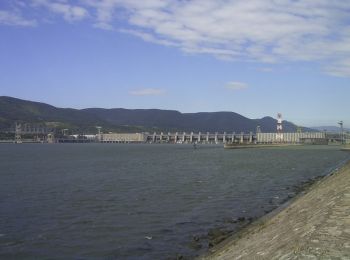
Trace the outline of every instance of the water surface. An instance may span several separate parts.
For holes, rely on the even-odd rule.
[[[220,146],[200,146],[196,149],[189,145],[73,144],[24,144],[20,145],[0,144],[0,258],[51,259],[161,259],[174,258],[177,254],[192,257],[206,250],[208,245],[207,234],[209,229],[216,227],[236,230],[241,224],[228,221],[239,217],[256,218],[275,208],[294,194],[295,187],[310,179],[327,174],[345,160],[349,158],[349,153],[339,151],[337,147],[316,146],[256,149],[225,150]],[[193,236],[200,238],[198,243],[203,247],[199,250],[190,246]]]

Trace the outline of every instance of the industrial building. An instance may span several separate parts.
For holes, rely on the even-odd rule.
[[[258,125],[255,133],[251,132],[247,133],[242,132],[238,133],[233,132],[229,133],[225,132],[221,133],[217,132],[213,133],[205,132],[193,132],[155,133],[102,133],[102,127],[97,126],[98,134],[92,134],[88,135],[84,134],[67,135],[68,129],[61,129],[62,133],[61,137],[55,137],[55,130],[35,125],[16,123],[14,131],[15,135],[14,143],[22,143],[21,134],[38,134],[45,135],[43,139],[27,140],[28,141],[37,142],[62,143],[88,143],[92,142],[111,143],[197,143],[216,144],[220,143],[243,144],[276,144],[280,143],[301,144],[348,144],[350,141],[350,134],[344,133],[343,128],[340,133],[312,132],[301,132],[301,129],[296,132],[283,132],[282,115],[278,112],[277,119],[277,132],[263,133]],[[341,121],[341,127],[343,122]]]
[[[107,143],[133,143],[144,142],[145,140],[145,135],[142,133],[107,133],[105,134],[100,134],[100,142]]]
[[[322,141],[326,141],[326,133],[322,132],[309,132],[299,133],[293,132],[291,133],[283,133],[279,135],[275,133],[257,133],[256,136],[257,143],[276,143],[280,142],[287,143],[318,143]]]

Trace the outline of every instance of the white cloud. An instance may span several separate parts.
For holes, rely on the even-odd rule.
[[[26,19],[19,14],[19,13],[0,10],[0,24],[15,26],[31,26],[29,27],[36,26],[36,24],[37,24],[35,20],[30,20]]]
[[[161,89],[153,88],[143,88],[145,89],[141,89],[130,91],[129,93],[130,95],[141,96],[156,96],[165,94],[165,90]]]
[[[112,30],[114,29],[112,25],[108,24],[109,23],[97,22],[99,23],[95,23],[93,26],[96,28],[102,29],[105,30]]]
[[[341,32],[349,31],[350,2],[339,0],[330,1],[324,0],[295,0],[249,0],[220,0],[216,1],[208,0],[177,1],[167,0],[152,0],[148,1],[126,0],[102,0],[98,2],[91,0],[83,0],[86,4],[96,9],[96,20],[107,28],[116,27],[120,30],[141,38],[146,41],[169,46],[174,46],[187,53],[202,53],[212,55],[222,59],[234,60],[257,61],[267,63],[275,63],[289,61],[317,61],[328,65],[330,61],[336,63],[339,57],[350,57],[350,51],[349,36]],[[125,20],[129,24],[121,26],[117,19]]]
[[[119,32],[130,34],[138,37],[144,40],[144,41],[154,43],[163,45],[168,46],[177,46],[177,44],[173,43],[173,42],[162,39],[160,39],[155,37],[151,34],[134,30],[130,30],[120,29]],[[107,28],[102,28],[105,29],[111,29],[111,27]]]
[[[57,14],[62,15],[65,20],[70,22],[74,21],[81,20],[88,16],[88,11],[84,8],[80,6],[72,5],[68,4],[67,1],[63,1],[37,0],[32,0],[35,7],[41,6],[45,7],[50,11]]]
[[[233,90],[242,90],[248,88],[248,85],[246,83],[240,82],[228,82],[225,87],[228,89]]]
[[[248,61],[248,62],[279,63],[294,61],[319,62],[327,73],[339,76],[349,76],[348,67],[345,61],[350,59],[350,1],[336,0],[248,0],[188,0],[82,0],[77,1],[59,0],[31,0],[36,6],[44,6],[50,11],[61,15],[68,21],[80,20],[88,16],[93,19],[93,25],[98,28],[131,34],[146,41],[162,45],[175,47],[186,53],[203,54],[212,55],[220,59]]]
[[[346,59],[344,60],[338,61],[333,64],[330,66],[326,67],[325,71],[329,74],[332,75],[342,77],[350,77],[350,59]]]

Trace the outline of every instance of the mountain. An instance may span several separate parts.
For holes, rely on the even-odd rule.
[[[13,126],[16,121],[24,123],[40,124],[60,129],[68,128],[75,132],[95,133],[97,125],[102,126],[104,131],[134,132],[147,131],[177,131],[228,132],[245,132],[256,131],[256,127],[259,126],[262,132],[276,132],[276,120],[271,117],[266,117],[259,119],[250,119],[233,112],[210,112],[188,113],[182,113],[172,110],[146,109],[129,109],[117,108],[113,109],[93,108],[81,109],[59,108],[43,103],[24,100],[4,96],[0,96],[0,130],[3,131]],[[287,121],[283,121],[284,132],[292,132],[296,131],[296,125]],[[304,131],[311,130],[305,128]]]
[[[160,128],[166,130],[172,130],[212,132],[218,131],[223,132],[223,131],[230,132],[234,131],[239,132],[243,131],[247,132],[251,131],[255,132],[258,124],[263,132],[275,132],[276,126],[276,120],[270,117],[265,117],[261,119],[249,119],[239,114],[232,112],[209,112],[187,113],[181,113],[177,111],[152,109],[137,109],[133,110],[125,109],[111,109],[91,108],[82,110],[100,118],[103,118],[111,124],[116,125],[127,125],[142,126],[148,128]],[[296,131],[296,126],[290,122],[284,121],[283,124],[285,131]]]
[[[75,132],[95,132],[96,130],[95,126],[102,126],[105,130],[122,131],[139,131],[140,129],[132,127],[113,126],[97,116],[81,110],[68,108],[59,108],[43,103],[24,100],[4,96],[0,96],[0,131],[6,129],[13,127],[15,122],[45,125],[46,126],[61,129],[68,128]]]

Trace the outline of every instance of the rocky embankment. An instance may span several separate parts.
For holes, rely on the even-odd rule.
[[[212,248],[206,256],[201,257],[201,259],[319,259],[350,259],[350,162],[340,169],[312,185],[305,193],[299,196],[289,205],[276,214],[270,217],[266,217],[254,222],[232,237]]]
[[[233,237],[239,235],[242,230],[250,225],[263,214],[268,214],[263,216],[263,218],[268,218],[280,211],[290,203],[296,195],[299,196],[307,190],[317,181],[323,178],[321,175],[304,181],[296,185],[286,187],[286,195],[284,198],[276,197],[269,199],[266,204],[260,206],[260,208],[263,213],[256,215],[251,215],[243,211],[236,217],[228,217],[224,218],[215,225],[215,227],[210,228],[205,234],[195,234],[190,237],[187,244],[187,247],[192,250],[197,251],[198,255],[208,250],[215,249],[220,245],[224,244]],[[181,260],[185,260],[194,258],[181,254],[176,254],[176,256],[168,259]]]

